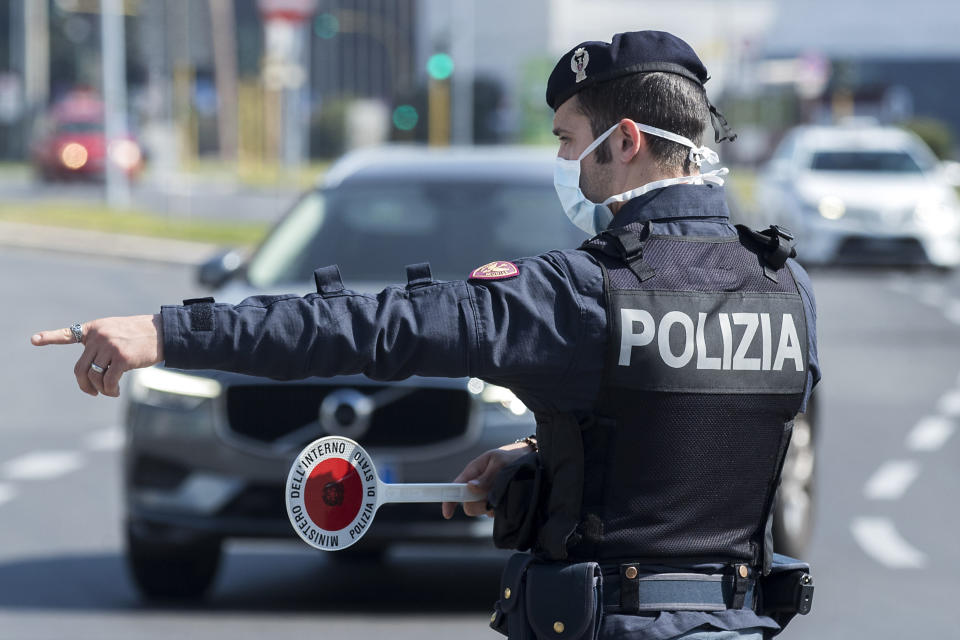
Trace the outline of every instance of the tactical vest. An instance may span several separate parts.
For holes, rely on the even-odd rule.
[[[792,255],[792,237],[777,227],[759,234],[740,227],[738,237],[693,237],[658,235],[654,223],[636,223],[604,232],[581,246],[602,264],[609,331],[609,348],[596,413],[585,420],[568,414],[537,414],[538,438],[548,494],[533,550],[551,559],[612,561],[616,560],[745,562],[757,566],[768,563],[771,554],[769,530],[770,514],[794,418],[800,408],[807,383],[808,339],[804,309],[796,281],[785,260]]]

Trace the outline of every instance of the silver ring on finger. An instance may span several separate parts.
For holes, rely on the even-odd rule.
[[[99,374],[103,374],[106,370],[107,367],[102,367],[98,365],[95,363],[91,363],[90,365],[90,369]]]
[[[77,343],[81,343],[83,338],[82,323],[75,323],[70,326],[70,330],[74,338]]]

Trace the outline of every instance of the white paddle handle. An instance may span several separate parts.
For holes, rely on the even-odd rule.
[[[426,483],[388,484],[384,483],[383,503],[425,503],[448,502],[469,502],[485,500],[485,494],[470,491],[466,483]]]

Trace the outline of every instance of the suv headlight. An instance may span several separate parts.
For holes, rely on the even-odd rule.
[[[215,380],[198,376],[194,376],[155,367],[136,371],[132,377],[129,393],[132,401],[154,406],[184,410],[192,410],[200,406],[204,401],[218,397],[222,391],[222,385]]]
[[[915,220],[920,224],[941,231],[953,230],[957,227],[958,221],[958,215],[956,210],[947,202],[941,199],[927,199],[920,202],[917,206],[914,212]]]
[[[498,404],[509,411],[516,416],[523,416],[528,410],[524,403],[518,399],[513,392],[506,388],[486,383],[478,378],[471,378],[468,384],[468,389],[472,394],[478,395],[483,402],[493,404]]]
[[[821,198],[817,205],[817,209],[822,217],[829,220],[837,220],[844,216],[846,212],[846,207],[844,201],[840,198],[836,196],[826,196]]]

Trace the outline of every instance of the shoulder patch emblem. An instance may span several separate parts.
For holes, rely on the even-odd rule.
[[[477,268],[470,273],[469,279],[489,280],[504,279],[513,277],[519,275],[519,269],[514,263],[505,261],[494,261]]]

